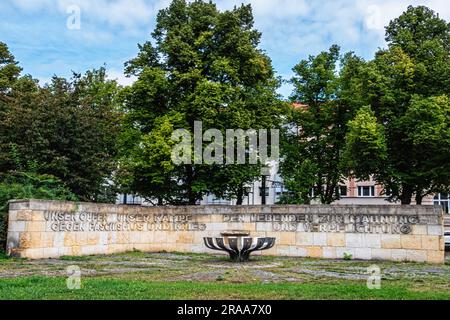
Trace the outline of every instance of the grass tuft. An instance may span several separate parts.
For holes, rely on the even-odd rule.
[[[90,256],[62,256],[58,259],[65,261],[88,261],[92,260],[92,257]]]

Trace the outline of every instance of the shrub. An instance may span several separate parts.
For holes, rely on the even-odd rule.
[[[35,173],[14,171],[0,176],[0,252],[6,248],[6,241],[8,221],[8,201],[15,199],[37,199],[60,200],[68,200],[77,201],[76,197],[70,192],[60,180],[50,175],[40,175]]]
[[[351,260],[353,259],[353,255],[350,253],[344,253],[343,255],[343,259],[346,260]]]

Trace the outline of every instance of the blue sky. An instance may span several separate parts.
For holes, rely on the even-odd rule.
[[[54,74],[61,76],[70,76],[71,71],[80,72],[106,65],[110,76],[125,85],[133,81],[123,76],[123,63],[137,54],[137,43],[142,43],[149,39],[154,26],[158,10],[168,6],[171,0],[0,0],[0,41],[6,42],[24,70],[45,84]],[[339,44],[344,51],[352,51],[369,60],[379,47],[384,47],[384,26],[392,19],[398,16],[410,5],[424,4],[439,13],[442,18],[450,21],[450,7],[447,0],[244,0],[215,0],[220,9],[229,9],[241,3],[251,3],[254,9],[256,27],[263,33],[261,46],[271,57],[278,74],[286,79],[292,76],[292,67],[301,60],[328,48],[333,44]],[[73,13],[74,4],[80,11],[80,29],[67,28],[67,23]],[[290,85],[284,85],[279,92],[287,97],[291,90]]]

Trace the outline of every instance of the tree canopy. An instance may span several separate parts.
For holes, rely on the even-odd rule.
[[[20,171],[25,172],[31,171],[41,174],[47,174],[59,178],[75,194],[82,200],[91,201],[110,201],[115,198],[114,192],[106,196],[105,192],[108,188],[108,180],[115,169],[115,157],[117,153],[117,135],[119,131],[120,121],[116,98],[118,88],[115,82],[106,79],[105,68],[89,71],[83,76],[75,73],[72,80],[55,77],[47,87],[40,87],[34,79],[29,76],[16,77],[7,94],[7,101],[4,103],[0,119],[0,172]]]
[[[303,60],[294,67],[295,76],[291,81],[294,86],[294,91],[291,97],[292,102],[301,102],[300,107],[291,108],[291,115],[287,121],[290,125],[284,131],[282,149],[281,173],[287,187],[290,192],[284,197],[283,202],[292,203],[309,203],[313,198],[323,203],[329,204],[340,198],[339,187],[345,177],[342,165],[342,153],[345,146],[345,139],[347,131],[347,123],[353,118],[361,100],[360,88],[356,85],[363,73],[364,61],[350,52],[341,56],[339,46],[333,45],[329,50],[322,52],[316,56],[310,56],[308,60]]]
[[[258,178],[260,165],[245,165],[225,166],[220,163],[212,165],[198,164],[174,165],[171,161],[171,133],[174,129],[183,128],[194,134],[194,122],[201,121],[204,129],[216,128],[225,135],[226,129],[268,129],[276,127],[280,120],[281,103],[275,91],[279,84],[268,56],[258,47],[261,35],[253,26],[253,17],[250,5],[243,5],[228,11],[220,12],[214,3],[202,1],[187,2],[183,0],[174,0],[169,7],[158,12],[156,28],[152,34],[153,40],[139,46],[140,51],[137,57],[126,63],[125,70],[128,74],[138,76],[137,82],[125,91],[124,98],[127,128],[123,133],[125,149],[120,165],[123,179],[122,187],[159,203],[194,204],[209,192],[228,198],[237,198],[239,203],[246,192],[245,185]]]
[[[347,140],[349,152],[356,149],[360,150],[356,159],[350,166],[359,178],[373,173],[378,183],[382,184],[393,201],[399,200],[404,204],[409,204],[414,195],[418,204],[422,203],[423,196],[448,190],[450,178],[448,172],[449,161],[448,131],[439,128],[449,126],[448,118],[444,115],[448,112],[448,99],[450,92],[450,24],[440,18],[430,9],[422,6],[414,7],[410,6],[399,18],[393,20],[386,28],[386,40],[389,48],[377,52],[375,58],[367,64],[366,76],[363,82],[367,98],[367,104],[371,106],[378,123],[384,127],[384,147],[381,140],[377,140],[379,154],[374,153],[373,145],[369,142],[362,150],[359,141],[365,137],[355,138],[355,123],[350,124],[353,137]],[[431,135],[430,131],[439,131],[439,137]],[[363,164],[368,162],[374,163],[362,170]],[[382,158],[386,161],[376,161]]]
[[[216,129],[225,138],[228,129],[255,130],[282,129],[280,173],[289,192],[281,200],[286,203],[309,203],[313,200],[328,204],[340,198],[340,185],[349,177],[360,179],[374,178],[391,200],[409,204],[413,198],[419,205],[428,194],[450,191],[450,106],[450,25],[431,9],[423,6],[410,7],[386,27],[386,47],[377,51],[372,59],[367,61],[350,52],[342,53],[338,45],[302,60],[293,69],[294,75],[290,82],[294,88],[288,104],[276,93],[282,81],[277,77],[270,58],[260,47],[261,35],[255,26],[251,5],[243,5],[221,12],[213,2],[173,0],[169,6],[158,13],[155,28],[149,40],[139,45],[137,56],[124,64],[125,74],[138,78],[133,84],[124,88],[107,78],[106,68],[99,68],[67,79],[55,76],[47,86],[41,86],[31,75],[25,75],[5,43],[0,42],[0,183],[19,173],[52,177],[78,199],[93,201],[114,201],[118,186],[122,192],[137,194],[156,204],[196,204],[206,195],[212,193],[221,198],[235,199],[238,205],[249,192],[248,186],[260,178],[265,161],[249,164],[251,142],[246,140],[247,164],[199,161],[193,141],[188,146],[190,161],[176,164],[172,158],[176,141],[173,134],[178,128],[193,136],[198,122],[202,125],[201,149],[215,159],[227,151],[211,147],[220,143],[221,139],[206,129]]]

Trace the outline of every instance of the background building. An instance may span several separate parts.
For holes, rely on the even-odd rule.
[[[386,195],[382,194],[383,188],[373,180],[367,181],[360,181],[352,178],[345,181],[340,187],[341,199],[335,202],[335,204],[352,205],[379,205],[388,204]],[[264,191],[262,185],[262,179],[253,183],[249,188],[250,194],[244,198],[243,205],[263,205],[263,192],[265,192],[267,205],[277,204],[283,194],[288,191],[284,186],[283,181],[278,172],[278,164],[274,162],[271,165],[270,175],[266,177],[266,186]],[[436,194],[438,195],[426,197],[423,201],[423,205],[441,205],[446,214],[450,213],[450,194]],[[210,194],[205,196],[199,205],[235,205],[237,201],[217,198],[214,194]],[[132,195],[122,195],[118,195],[117,203],[133,205],[152,205],[140,197]],[[450,214],[447,222],[450,226]]]

